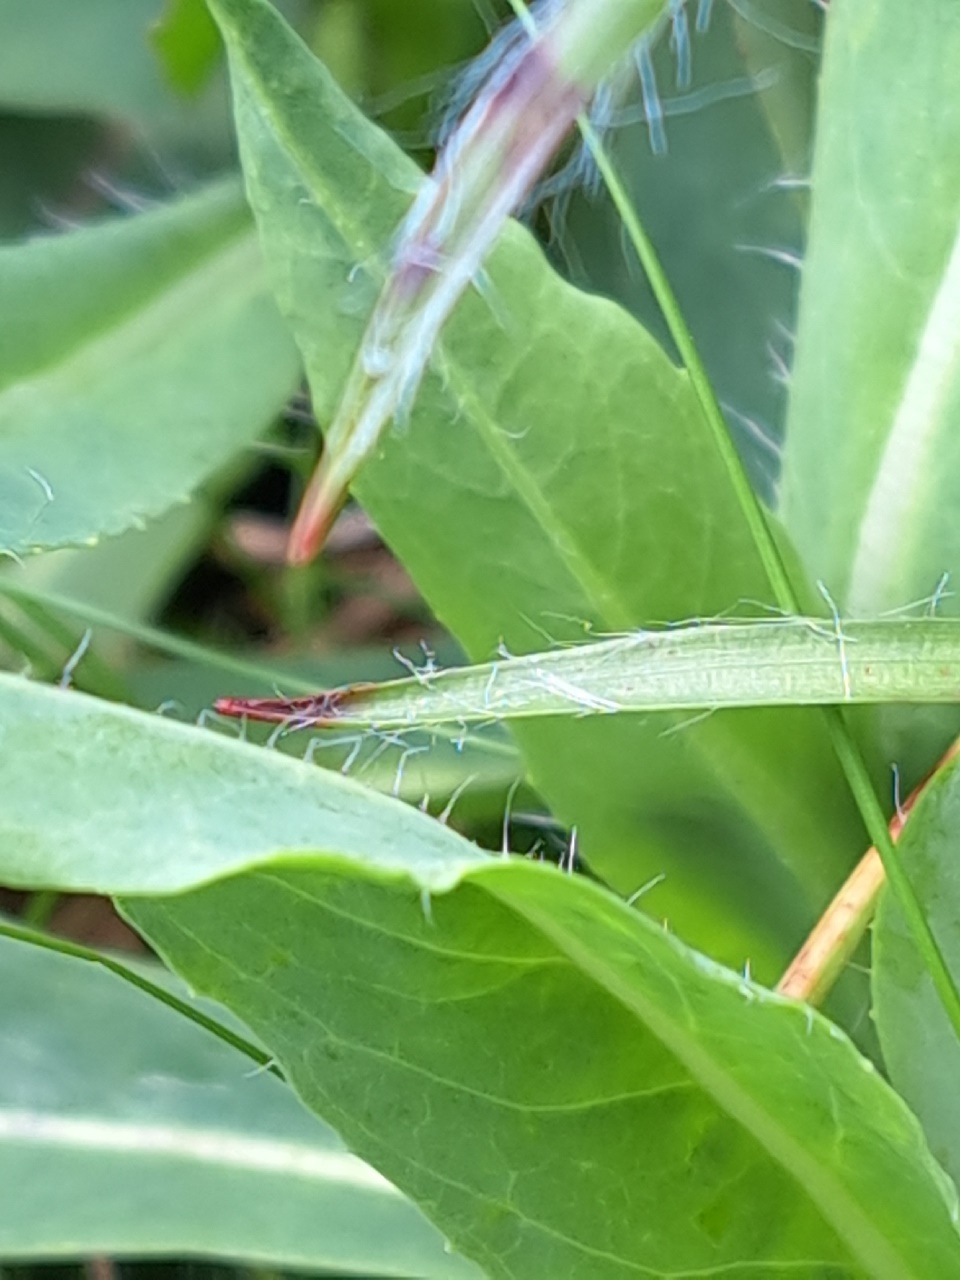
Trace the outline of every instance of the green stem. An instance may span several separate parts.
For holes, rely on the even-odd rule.
[[[235,658],[201,644],[148,625],[123,618],[88,603],[54,593],[37,591],[14,583],[5,576],[0,576],[0,595],[22,603],[30,602],[58,610],[94,626],[100,626],[125,635],[161,653],[190,661],[261,683],[281,683],[290,689],[305,693],[315,688],[315,682],[274,670],[264,665]]]
[[[257,1046],[218,1021],[113,957],[64,939],[48,935],[31,928],[18,925],[4,919],[0,921],[0,936],[16,941],[100,966],[188,1019],[247,1056],[260,1066],[283,1078],[272,1058]]]

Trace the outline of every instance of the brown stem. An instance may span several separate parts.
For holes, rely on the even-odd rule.
[[[828,992],[860,941],[872,917],[886,875],[876,848],[871,847],[862,858],[821,917],[777,985],[777,992],[813,1004],[819,1004]],[[914,805],[932,778],[960,753],[960,738],[953,743],[932,772],[913,791],[889,821],[890,838],[896,842]]]

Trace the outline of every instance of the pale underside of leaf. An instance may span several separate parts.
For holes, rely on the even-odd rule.
[[[278,1059],[309,1103],[338,1128],[354,1151],[429,1210],[446,1236],[497,1275],[554,1274],[611,1277],[737,1267],[761,1247],[771,1275],[857,1263],[870,1275],[896,1278],[949,1274],[959,1255],[948,1188],[925,1151],[914,1118],[841,1033],[817,1015],[707,961],[598,886],[525,861],[489,857],[426,816],[323,771],[201,731],[76,695],[7,678],[0,680],[0,721],[19,749],[0,751],[5,806],[0,816],[0,877],[8,883],[125,889],[124,908],[193,987],[228,1006]],[[661,1216],[674,1202],[690,1215],[685,1231],[666,1230]],[[598,1178],[620,1207],[609,1215],[595,1213]],[[744,1162],[725,1170],[714,1162],[726,1150]],[[544,1153],[568,1152],[553,1170]],[[691,1150],[714,1154],[691,1166]]]
[[[891,566],[909,559],[916,528],[922,523],[926,506],[937,500],[937,488],[931,483],[943,434],[955,426],[957,385],[960,378],[960,228],[917,344],[916,354],[910,363],[901,399],[893,411],[891,423],[866,500],[853,551],[848,607],[855,616],[864,616],[883,603]]]

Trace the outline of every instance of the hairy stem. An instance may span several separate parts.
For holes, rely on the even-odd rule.
[[[376,303],[326,439],[321,462],[308,487],[290,535],[287,558],[293,563],[307,562],[317,554],[359,468],[370,457],[393,420],[409,411],[443,325],[466,288],[474,281],[504,224],[528,196],[602,79],[633,41],[663,15],[668,0],[549,0],[536,10],[541,20],[513,24],[486,55],[491,68],[464,117],[442,149],[400,229],[389,275]]]

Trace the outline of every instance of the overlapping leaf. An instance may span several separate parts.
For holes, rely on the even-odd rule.
[[[0,1174],[5,1196],[0,1222],[0,1254],[6,1262],[108,1256],[208,1255],[248,1262],[369,1275],[449,1278],[476,1274],[444,1251],[442,1239],[395,1189],[347,1151],[333,1132],[305,1112],[287,1087],[200,1028],[96,966],[0,938]]]
[[[466,298],[453,319],[409,423],[366,470],[357,491],[435,609],[475,659],[542,648],[545,634],[571,640],[587,625],[600,632],[730,609],[741,597],[764,598],[763,576],[687,380],[645,332],[617,308],[569,289],[549,270],[528,235],[513,226],[491,257],[489,295]],[[525,728],[521,739],[535,781],[564,820],[576,823],[591,865],[618,887],[630,892],[658,872],[668,873],[650,904],[716,953],[772,971],[787,937],[800,935],[811,901],[820,901],[861,838],[828,749],[814,723],[799,713],[718,718],[665,737],[663,723],[591,722]],[[415,167],[350,105],[268,6],[255,0],[218,0],[214,7],[227,38],[247,181],[279,299],[304,349],[318,416],[328,422],[379,279],[392,234],[418,179]]]
[[[949,1276],[960,1264],[954,1193],[929,1155],[911,1113],[842,1034],[812,1011],[780,999],[689,951],[659,926],[584,879],[525,862],[487,856],[426,816],[329,773],[139,713],[5,677],[1,679],[0,876],[6,882],[122,890],[125,909],[192,985],[233,1008],[276,1057],[298,1091],[361,1154],[418,1202],[450,1241],[495,1277],[558,1275],[604,1280],[650,1271],[671,1274],[765,1269],[769,1275]]]
[[[813,178],[814,197],[809,250],[804,267],[800,321],[783,478],[783,517],[814,575],[824,580],[836,600],[857,615],[871,615],[930,594],[943,573],[959,567],[960,539],[956,518],[960,400],[960,174],[955,161],[960,139],[960,103],[954,73],[960,53],[960,15],[951,0],[933,0],[922,12],[876,0],[837,6],[829,15]],[[910,75],[902,75],[904,49],[910,50]]]
[[[921,1118],[934,1152],[956,1181],[960,1176],[960,1110],[955,1083],[960,1066],[960,1047],[895,900],[887,893],[882,900],[874,931],[873,986],[876,1018],[885,1060],[893,1080]],[[929,785],[908,822],[898,848],[955,980],[960,974],[960,871],[957,858],[957,832],[960,828],[960,771],[951,764]]]
[[[136,526],[186,498],[197,484],[262,432],[296,383],[299,359],[262,279],[258,247],[239,191],[231,182],[144,215],[0,249],[0,314],[6,317],[0,357],[0,549],[14,554],[89,541]]]

